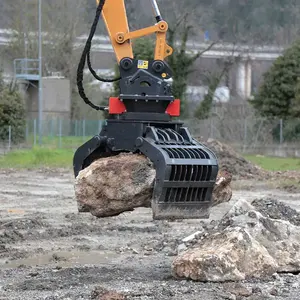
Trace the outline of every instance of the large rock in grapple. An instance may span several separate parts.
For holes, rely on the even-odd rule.
[[[80,172],[76,179],[75,186],[75,193],[79,212],[89,212],[93,215],[99,217],[107,217],[117,215],[123,212],[130,211],[138,207],[150,207],[151,203],[149,200],[151,197],[156,173],[152,166],[151,162],[143,155],[120,154],[120,155],[99,159],[93,162],[91,165]]]
[[[97,217],[109,217],[117,215],[127,211],[132,211],[136,208],[141,207],[151,207],[151,200],[156,174],[156,172],[150,160],[143,155],[122,153],[116,156],[101,158],[95,161],[88,167],[81,171],[77,177],[75,183],[75,194],[79,212],[88,212]],[[219,173],[213,195],[213,205],[229,201],[232,195],[232,191],[230,187],[231,177],[229,173],[224,171]]]

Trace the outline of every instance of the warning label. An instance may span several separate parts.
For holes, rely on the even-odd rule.
[[[140,60],[138,60],[138,68],[141,69],[148,69],[148,65],[149,65],[148,61]]]

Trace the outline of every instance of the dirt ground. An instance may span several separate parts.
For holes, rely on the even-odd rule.
[[[290,204],[293,208],[300,209],[300,193],[267,189],[263,183],[247,182],[239,183],[239,189],[234,190],[232,202],[214,207],[210,219],[205,221],[191,220],[170,222],[164,221],[153,221],[150,209],[141,209],[112,218],[98,219],[88,214],[78,214],[74,194],[72,173],[63,170],[23,171],[9,170],[0,172],[0,300],[69,299],[93,299],[92,293],[97,287],[101,287],[123,293],[129,299],[157,300],[164,299],[208,300],[231,299],[299,299],[300,289],[300,276],[296,274],[276,274],[263,280],[254,280],[237,283],[199,283],[175,280],[170,275],[170,267],[181,239],[195,232],[203,226],[221,218],[238,199],[253,199],[267,197],[275,198]]]

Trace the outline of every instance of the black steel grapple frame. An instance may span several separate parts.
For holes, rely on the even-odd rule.
[[[121,73],[119,103],[124,110],[114,113],[115,107],[109,107],[110,114],[101,132],[78,148],[74,156],[74,171],[75,177],[83,169],[90,165],[93,161],[101,157],[116,155],[123,152],[141,153],[151,160],[156,170],[156,178],[153,193],[152,203],[153,219],[161,219],[208,218],[211,205],[212,194],[218,171],[218,162],[214,153],[196,140],[192,138],[187,128],[180,122],[172,121],[167,109],[175,100],[172,94],[170,85],[164,79],[171,78],[171,70],[165,62],[155,60],[147,62],[148,69],[140,68],[144,62],[129,58],[123,58],[120,63],[120,75]]]

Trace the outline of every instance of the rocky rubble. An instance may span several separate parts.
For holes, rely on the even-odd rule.
[[[109,291],[106,289],[102,287],[97,287],[92,291],[91,295],[91,299],[94,300],[126,300],[125,294],[124,296],[123,294],[113,291]]]
[[[201,138],[197,138],[200,142],[213,151],[216,155],[218,159],[221,169],[227,170],[232,175],[234,179],[251,179],[266,178],[269,174],[269,173],[252,163],[247,160],[239,154],[231,147],[228,145],[224,144],[217,140],[213,139],[201,140]]]
[[[181,278],[187,278],[198,281],[211,281],[215,282],[236,281],[252,278],[263,278],[271,275],[275,273],[296,273],[300,271],[300,224],[299,222],[300,214],[284,204],[268,198],[266,199],[256,199],[250,203],[244,200],[238,201],[226,215],[221,220],[218,224],[209,230],[197,233],[193,238],[198,240],[192,244],[195,244],[185,249],[174,259],[172,266],[172,273],[174,277]]]
[[[136,208],[141,207],[151,207],[151,199],[156,173],[150,161],[145,156],[136,154],[120,154],[116,156],[99,159],[95,161],[88,167],[80,172],[76,179],[75,186],[75,194],[77,202],[78,212],[88,212],[97,217],[108,217],[115,216],[127,211],[132,211]],[[230,186],[232,178],[231,174],[224,170],[220,170],[213,193],[213,206],[217,205],[223,202],[228,202],[232,196],[232,190]]]

